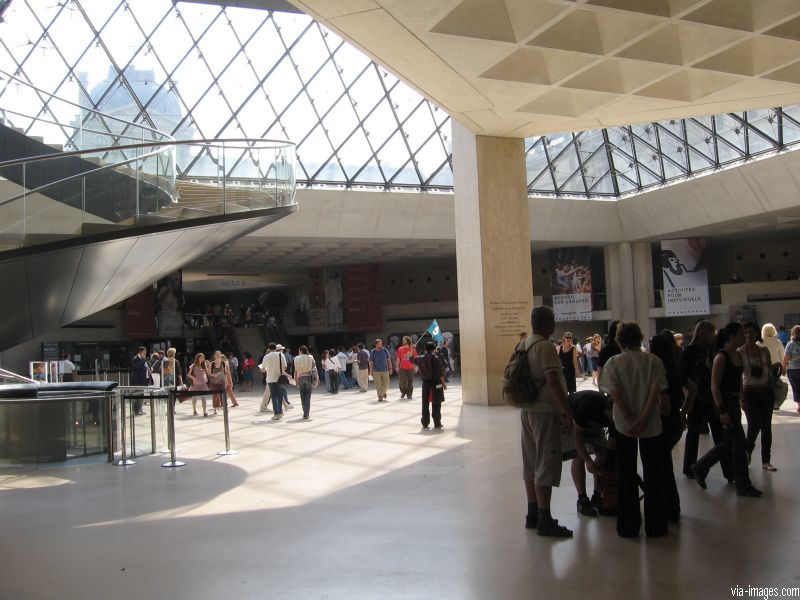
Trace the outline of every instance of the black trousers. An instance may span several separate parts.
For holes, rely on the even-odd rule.
[[[433,380],[422,380],[422,412],[421,423],[423,427],[428,427],[432,418],[435,427],[441,427],[441,401],[433,400],[429,400],[436,397],[436,391],[435,389],[437,382]]]
[[[667,518],[664,508],[664,489],[663,480],[664,447],[662,435],[649,438],[633,438],[618,433],[616,437],[619,480],[619,494],[617,520],[617,532],[622,537],[637,537],[643,520],[640,509],[637,464],[637,450],[641,452],[643,472],[645,533],[652,538],[665,535],[667,531]]]
[[[709,426],[714,443],[718,444],[722,442],[724,434],[723,427],[716,412],[713,408],[713,402],[710,398],[702,399],[697,397],[692,413],[688,417],[684,454],[683,473],[688,476],[692,476],[691,466],[697,462],[700,432],[705,430],[706,423]],[[725,478],[732,481],[735,477],[731,457],[727,456],[721,458],[720,465]]]
[[[696,468],[701,474],[706,475],[712,466],[723,459],[732,460],[734,472],[734,480],[738,493],[752,486],[749,476],[746,453],[746,438],[741,422],[741,414],[739,394],[723,394],[724,408],[731,418],[731,427],[724,427],[724,435],[722,441],[709,451],[697,461]]]
[[[663,462],[662,467],[664,491],[664,508],[667,519],[676,520],[680,517],[680,498],[674,472],[672,457],[672,450],[679,442],[683,431],[679,414],[671,414],[662,418],[662,426],[663,430],[662,437]]]
[[[747,420],[747,452],[751,453],[754,451],[756,438],[761,434],[761,463],[769,463],[771,459],[772,431],[771,429],[773,413],[774,396],[771,386],[763,390],[744,390],[744,410]]]

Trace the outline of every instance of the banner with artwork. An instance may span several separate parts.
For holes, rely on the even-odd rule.
[[[585,321],[592,320],[592,285],[590,255],[589,247],[573,247],[569,248],[550,249],[549,256],[551,283],[551,290],[556,321],[569,321],[574,320]]]
[[[665,316],[710,315],[708,282],[708,275],[705,266],[705,255],[706,243],[705,238],[688,238],[661,241],[661,260],[664,294],[663,301]]]

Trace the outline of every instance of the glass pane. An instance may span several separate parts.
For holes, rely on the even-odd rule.
[[[426,102],[421,102],[419,107],[411,114],[404,125],[404,129],[412,152],[416,152],[427,140],[435,130],[435,124],[431,115],[431,112]]]
[[[196,50],[191,50],[192,58],[184,61],[175,72],[173,78],[183,101],[188,107],[193,108],[200,98],[208,89],[212,82],[211,74],[203,67],[198,68],[197,54]]]
[[[760,109],[746,112],[747,120],[750,127],[758,130],[761,136],[765,137],[771,142],[770,146],[776,146],[779,138],[779,125],[777,113],[775,109]]]
[[[555,188],[549,170],[542,173],[537,179],[533,181],[529,187],[529,191],[533,192],[550,193],[555,193]]]
[[[234,110],[239,109],[248,97],[258,86],[258,82],[247,63],[247,58],[243,53],[239,53],[234,59],[232,63],[219,78],[219,84],[223,91],[224,95]]]
[[[793,115],[800,121],[800,111],[795,107],[783,108],[784,116],[782,121],[784,145],[795,144],[800,138],[800,124],[791,118],[788,118]]]
[[[358,125],[358,120],[349,98],[344,97],[337,102],[329,113],[323,118],[323,123],[334,148],[338,148]]]
[[[386,183],[376,160],[370,160],[363,170],[357,175],[357,180],[360,182],[382,184]]]
[[[434,136],[415,155],[418,167],[424,181],[431,177],[447,158],[447,155],[438,136]]]
[[[716,166],[712,160],[703,154],[696,151],[691,147],[689,150],[689,158],[692,173],[696,173],[710,169],[712,169]]]
[[[580,167],[574,145],[570,145],[566,150],[553,160],[554,172],[556,184],[560,189],[575,173]]]
[[[219,74],[241,48],[233,32],[223,14],[219,14],[211,26],[197,42],[197,46],[202,54],[203,59],[207,64],[212,73]]]
[[[594,183],[594,185],[589,190],[590,195],[615,195],[614,180],[613,176],[610,172]]]
[[[442,167],[442,168],[437,174],[431,181],[429,185],[431,186],[452,187],[453,185],[453,177],[449,162]]]
[[[358,128],[343,145],[338,154],[346,172],[348,179],[352,178],[371,157],[372,153],[367,140],[362,130]]]
[[[226,15],[231,27],[232,27],[241,43],[246,43],[253,35],[269,15],[265,10],[260,13],[240,8],[228,6],[225,10]]]
[[[743,155],[745,148],[745,135],[744,128],[745,126],[728,114],[714,116],[717,135],[728,141],[731,145],[740,150]]]
[[[400,171],[393,180],[392,183],[397,184],[402,184],[415,186],[419,186],[421,183],[412,161],[409,161]]]
[[[129,62],[135,53],[144,42],[144,37],[132,17],[130,11],[122,10],[117,12],[99,34],[111,57],[120,68],[124,68]]]
[[[371,142],[377,146],[382,145],[397,129],[397,124],[390,108],[388,99],[383,99],[380,104],[365,121],[364,126],[369,133]]]
[[[351,97],[356,104],[356,108],[358,115],[362,118],[366,117],[372,110],[375,106],[385,98],[381,84],[378,76],[373,68],[366,68],[363,72],[351,86],[349,92]],[[393,116],[387,116],[391,121],[392,128],[396,127],[396,123]],[[389,108],[388,100],[383,103]]]
[[[171,73],[192,47],[193,42],[187,30],[182,21],[173,15],[168,15],[166,19],[162,22],[151,37],[150,42],[154,52],[167,71]]]
[[[300,93],[302,85],[297,75],[288,58],[283,58],[277,67],[274,69],[265,82],[264,87],[267,92],[275,110],[279,114],[285,110]]]
[[[388,178],[393,179],[399,169],[408,162],[410,157],[402,136],[401,132],[396,132],[384,146],[378,150],[378,157],[381,167]]]
[[[322,129],[322,125],[317,125],[304,142],[298,145],[297,152],[310,176],[312,176],[322,165],[326,163],[333,154],[333,150],[328,139],[325,135]]]
[[[704,128],[693,120],[687,120],[686,127],[687,138],[692,148],[701,153],[706,155],[709,160],[713,161],[715,151],[714,148],[714,137],[712,133]]]
[[[535,143],[526,154],[526,166],[529,182],[536,180],[545,169],[549,167],[548,159],[544,150],[544,138],[538,138]]]
[[[580,172],[576,172],[561,188],[560,192],[571,194],[571,193],[585,195],[587,192],[582,178]]]

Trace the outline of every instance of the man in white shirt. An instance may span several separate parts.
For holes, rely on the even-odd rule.
[[[286,392],[278,382],[280,375],[283,374],[286,368],[286,362],[282,352],[278,351],[275,343],[270,343],[268,347],[268,352],[264,357],[260,367],[262,372],[266,375],[267,387],[262,398],[261,411],[265,413],[268,400],[271,396],[274,414],[272,419],[277,420],[281,419],[283,415],[283,399]]]
[[[70,353],[63,353],[63,359],[60,364],[60,368],[62,375],[62,382],[74,382],[74,374],[77,369],[76,365],[70,361]]]

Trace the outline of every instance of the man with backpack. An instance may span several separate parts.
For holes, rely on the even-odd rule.
[[[536,529],[539,536],[563,538],[571,537],[574,533],[553,519],[550,510],[552,487],[560,484],[562,465],[562,433],[572,433],[573,422],[561,362],[553,345],[548,341],[555,328],[555,318],[551,307],[537,306],[531,312],[532,334],[517,347],[526,351],[531,382],[539,389],[536,401],[528,407],[521,410],[523,474],[528,502],[528,511],[525,524],[526,528]]]

